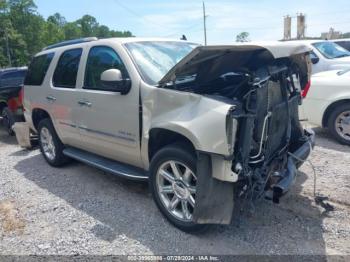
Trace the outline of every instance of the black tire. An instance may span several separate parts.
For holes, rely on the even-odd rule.
[[[10,136],[14,136],[15,133],[14,132],[12,128],[15,122],[15,119],[13,114],[9,108],[7,107],[5,107],[2,112],[2,116],[3,120],[2,121],[4,126],[6,130]]]
[[[348,104],[342,104],[333,109],[328,118],[327,126],[330,132],[335,139],[342,144],[349,145],[350,145],[350,136],[349,134],[349,139],[346,139],[339,134],[336,129],[336,121],[338,117],[339,116],[343,113],[349,111],[350,113],[350,105]]]
[[[157,152],[153,158],[151,162],[150,169],[150,187],[154,201],[161,212],[165,217],[168,221],[176,227],[185,232],[190,233],[202,232],[207,229],[208,225],[198,224],[191,222],[185,222],[178,219],[173,216],[167,209],[161,200],[157,187],[157,173],[162,164],[168,161],[176,161],[184,164],[188,167],[195,173],[196,171],[196,159],[193,153],[190,153],[189,150],[185,150],[186,147],[179,144],[174,144],[165,147]]]
[[[40,150],[45,159],[48,163],[49,164],[54,167],[60,167],[64,165],[69,162],[69,158],[67,157],[63,154],[64,146],[58,136],[50,119],[45,119],[40,121],[38,128],[39,144]],[[52,139],[54,146],[54,157],[50,158],[45,154],[44,149],[42,142],[42,138],[43,134],[42,132],[44,128],[47,130],[52,137]]]

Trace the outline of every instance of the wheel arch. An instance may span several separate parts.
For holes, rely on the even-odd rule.
[[[175,131],[169,129],[161,128],[152,128],[149,132],[148,151],[148,155],[149,161],[151,161],[154,155],[161,149],[168,145],[170,145],[176,143],[181,143],[187,149],[192,153],[194,154],[196,153],[196,149],[195,144],[192,140],[185,135]]]
[[[46,110],[40,108],[36,108],[32,110],[32,120],[34,128],[37,130],[39,124],[41,120],[46,119],[51,119],[51,118],[49,114]]]
[[[324,127],[328,127],[328,120],[330,115],[335,108],[341,105],[348,103],[350,103],[350,99],[342,99],[337,101],[336,101],[330,104],[326,109],[322,119],[322,126]]]

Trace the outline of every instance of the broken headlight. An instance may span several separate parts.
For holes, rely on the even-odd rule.
[[[227,115],[226,122],[226,130],[228,149],[229,153],[231,156],[234,152],[235,143],[236,139],[237,127],[237,121],[234,117],[233,119],[231,112],[235,108],[231,109],[229,114]]]

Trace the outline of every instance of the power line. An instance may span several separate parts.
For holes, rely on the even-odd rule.
[[[119,0],[114,0],[118,5],[127,11],[131,14],[135,16],[140,19],[144,20],[144,21],[160,28],[167,29],[169,28],[164,27],[158,23],[145,17],[139,14],[130,8],[121,3]],[[142,21],[138,20],[136,20],[140,22]]]

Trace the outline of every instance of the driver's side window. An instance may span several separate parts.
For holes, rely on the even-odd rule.
[[[111,69],[117,69],[121,71],[123,78],[128,78],[128,74],[126,70],[125,66],[120,58],[116,52],[112,48],[105,46],[95,46],[90,49],[89,53],[85,72],[84,89],[100,90],[104,90],[103,84],[101,82],[101,74],[105,71]]]

